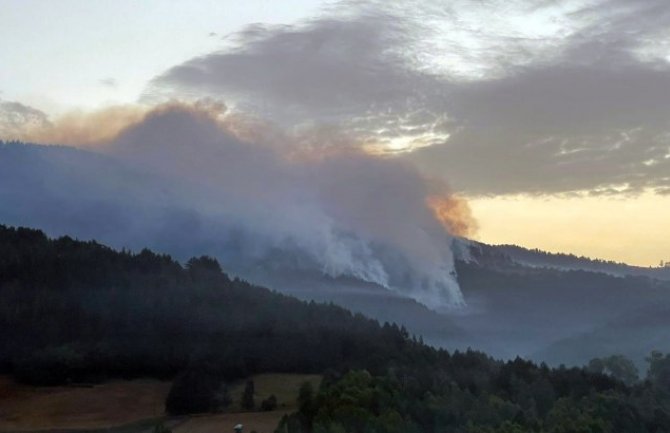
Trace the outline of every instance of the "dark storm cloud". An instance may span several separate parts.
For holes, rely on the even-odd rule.
[[[667,56],[670,50],[670,8],[665,1],[614,0],[585,2],[510,2],[504,10],[499,2],[455,2],[446,7],[419,1],[406,3],[404,8],[377,3],[366,8],[347,4],[331,14],[297,26],[272,27],[254,26],[235,36],[235,47],[188,61],[169,70],[154,80],[145,96],[217,94],[235,98],[241,108],[262,111],[277,121],[294,124],[306,121],[335,123],[357,137],[389,143],[396,139],[422,140],[429,146],[403,156],[417,162],[425,171],[446,177],[456,188],[470,194],[528,193],[556,193],[580,190],[598,194],[651,188],[663,193],[670,185],[670,70]],[[527,25],[529,31],[520,34],[504,21],[510,9],[512,25]],[[542,26],[559,24],[554,33],[542,33]]]

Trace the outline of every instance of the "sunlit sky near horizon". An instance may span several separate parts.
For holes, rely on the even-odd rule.
[[[474,199],[470,201],[471,208],[480,225],[478,239],[495,244],[518,244],[555,253],[567,252],[580,256],[595,257],[642,266],[658,266],[660,261],[669,262],[668,246],[670,242],[670,233],[667,229],[670,197],[666,196],[661,197],[651,194],[643,194],[635,197],[610,197],[572,198],[548,196],[531,198],[527,196],[499,196],[494,198]]]
[[[72,110],[93,110],[120,104],[150,104],[168,99],[216,98],[234,109],[254,113],[290,130],[309,123],[336,126],[339,131],[417,165],[424,174],[446,180],[460,195],[467,198],[479,225],[478,240],[491,243],[512,243],[647,266],[670,260],[670,7],[665,0],[466,1],[440,2],[422,0],[353,2],[308,0],[176,1],[0,0],[0,102],[16,102],[43,112],[52,119]]]

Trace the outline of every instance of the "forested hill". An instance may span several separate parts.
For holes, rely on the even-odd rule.
[[[670,356],[653,355],[647,381],[625,384],[606,366],[592,371],[576,368],[552,369],[519,359],[503,363],[478,352],[450,353],[424,345],[395,325],[383,325],[335,306],[302,302],[228,277],[215,260],[205,257],[190,259],[184,267],[172,259],[146,250],[139,253],[117,252],[94,242],[80,242],[67,237],[50,240],[41,231],[0,227],[0,364],[2,371],[30,383],[49,384],[103,380],[114,377],[150,376],[175,379],[166,403],[167,411],[176,414],[226,409],[225,383],[261,372],[325,372],[323,386],[317,393],[306,388],[301,391],[299,411],[283,420],[279,433],[344,432],[362,433],[453,432],[484,433],[565,432],[670,432]]]
[[[367,367],[404,357],[419,347],[404,330],[394,325],[379,326],[377,322],[332,305],[306,303],[227,276],[215,260],[205,257],[190,259],[184,268],[170,257],[144,250],[139,253],[118,252],[94,242],[80,242],[67,237],[50,240],[41,231],[0,227],[0,367],[27,382],[49,384],[71,381],[93,381],[113,377],[172,377],[193,364],[213,364],[230,379],[262,371],[291,372],[320,372],[327,368]]]
[[[537,249],[531,249],[509,244],[497,245],[490,245],[468,240],[458,240],[460,251],[467,250],[468,257],[498,262],[508,260],[522,265],[569,270],[580,270],[605,273],[620,276],[643,276],[663,280],[670,280],[670,265],[663,265],[656,267],[645,267],[630,265],[623,263],[562,253],[553,253]]]

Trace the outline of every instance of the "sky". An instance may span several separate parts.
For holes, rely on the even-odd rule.
[[[221,47],[223,37],[255,22],[278,24],[299,20],[317,12],[322,3],[315,0],[289,0],[279,3],[270,0],[228,1],[196,1],[148,0],[139,2],[131,0],[107,1],[67,0],[54,2],[47,0],[0,0],[0,59],[3,65],[0,69],[0,97],[33,106],[52,114],[75,108],[89,109],[111,104],[135,102],[150,79],[164,70],[191,57],[208,53]]]
[[[479,229],[474,238],[489,243],[512,243],[557,252],[562,251],[647,266],[670,260],[670,9],[665,0],[489,0],[367,2],[299,0],[283,1],[170,1],[0,0],[0,113],[13,129],[25,118],[53,120],[72,110],[88,111],[121,104],[148,106],[172,99],[188,100],[210,98],[223,101],[230,110],[254,114],[291,132],[319,126],[356,141],[367,152],[412,163],[425,175],[447,182],[456,193],[468,200]]]

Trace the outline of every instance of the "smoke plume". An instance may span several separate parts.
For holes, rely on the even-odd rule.
[[[437,195],[429,196],[426,200],[428,205],[432,210],[435,217],[449,233],[463,237],[471,237],[475,235],[478,227],[477,223],[471,214],[469,206],[466,200],[462,197],[454,194],[448,195]]]
[[[108,141],[114,138],[125,128],[132,124],[139,122],[147,112],[148,108],[134,105],[108,107],[103,109],[89,112],[85,111],[73,111],[62,115],[51,121],[27,125],[10,137],[29,142],[53,144],[73,145],[81,147],[94,146]]]
[[[104,196],[97,188],[116,198],[115,212],[124,214],[128,233],[102,232],[114,244],[131,247],[138,242],[170,252],[207,253],[218,256],[229,269],[251,279],[258,267],[319,271],[333,277],[348,276],[375,283],[407,295],[435,309],[463,303],[454,273],[451,236],[471,233],[473,224],[465,202],[449,194],[447,187],[425,179],[414,166],[398,158],[366,154],[354,141],[324,126],[289,132],[238,113],[227,113],[225,105],[209,101],[187,104],[172,102],[148,110],[119,108],[55,122],[41,133],[39,141],[67,143],[91,149],[133,173],[141,173],[131,181],[121,181],[108,170],[96,170],[86,187],[94,192],[67,191],[69,203],[84,200],[87,193],[97,200]],[[95,223],[107,227],[98,211]],[[86,218],[82,210],[77,218]]]

